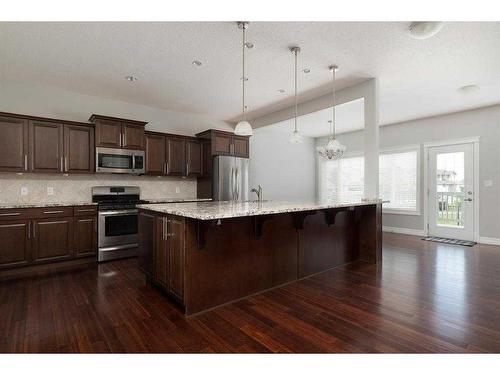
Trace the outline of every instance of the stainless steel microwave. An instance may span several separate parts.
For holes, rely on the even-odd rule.
[[[145,152],[140,150],[132,150],[97,147],[96,148],[96,173],[114,173],[137,174],[145,174]]]

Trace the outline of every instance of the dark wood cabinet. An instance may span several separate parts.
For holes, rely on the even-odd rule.
[[[249,158],[249,138],[245,136],[233,136],[232,139],[232,155],[236,156],[237,157]]]
[[[147,122],[138,121],[105,116],[93,114],[89,119],[89,121],[95,124],[95,146],[100,147],[118,148],[137,149],[141,150],[144,149],[145,138],[145,130],[144,128]]]
[[[33,233],[32,237],[33,255],[33,260],[37,262],[59,260],[69,258],[73,255],[73,217],[51,218],[37,219],[33,221]]]
[[[211,156],[224,155],[230,155],[247,158],[249,157],[249,137],[245,136],[238,136],[233,134],[233,133],[216,130],[210,130],[197,134],[196,136],[206,141],[210,142],[211,148]]]
[[[198,176],[202,174],[202,151],[201,142],[197,140],[186,140],[186,176]]]
[[[28,120],[4,116],[0,116],[0,171],[9,172],[23,172],[28,171],[28,154],[29,150],[28,145]]]
[[[184,298],[185,234],[185,225],[184,218],[170,215],[153,214],[151,212],[140,210],[139,215],[139,266],[151,281],[173,297],[177,301],[182,303]]]
[[[29,137],[30,171],[35,172],[63,172],[63,124],[50,122],[33,120],[29,122]]]
[[[218,132],[214,132],[212,138],[212,155],[231,155],[232,147],[232,135],[226,133]]]
[[[77,257],[81,257],[86,256],[95,255],[97,251],[97,216],[76,216],[74,219],[73,241],[74,247],[74,255]]]
[[[94,133],[94,129],[89,126],[71,125],[65,124],[63,132],[64,136],[64,164],[63,166],[64,172],[71,173],[93,173],[95,170]]]
[[[123,122],[122,125],[123,143],[122,148],[144,150],[144,135],[145,137],[144,125],[139,125]]]
[[[167,171],[166,175],[173,176],[185,176],[185,169],[186,165],[185,160],[185,139],[178,137],[166,137]]]
[[[145,133],[145,168],[146,174],[155,175],[162,175],[166,174],[166,140],[164,135],[152,133]]]
[[[7,268],[29,264],[30,258],[30,246],[31,242],[30,237],[30,222],[27,220],[8,220],[4,221],[0,221],[0,268]]]
[[[184,296],[184,218],[167,217],[167,229],[166,238],[168,257],[169,292],[178,299],[182,301]]]

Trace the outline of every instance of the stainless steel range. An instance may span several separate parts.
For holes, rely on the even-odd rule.
[[[92,188],[92,201],[98,204],[98,261],[103,261],[128,257],[137,256],[138,238],[138,212],[136,205],[140,203],[140,191],[139,187],[133,186],[98,186]]]

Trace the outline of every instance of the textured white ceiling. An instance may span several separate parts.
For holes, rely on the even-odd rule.
[[[251,119],[288,106],[293,103],[293,57],[288,50],[289,45],[297,44],[302,47],[299,63],[300,68],[309,67],[312,73],[299,75],[299,90],[302,101],[328,92],[330,75],[326,68],[331,62],[340,65],[338,88],[378,76],[380,84],[380,119],[383,124],[466,109],[500,102],[500,23],[446,23],[439,35],[427,40],[413,40],[406,33],[407,23],[367,22],[352,23],[332,22],[253,22],[248,31],[248,40],[255,43],[255,48],[248,51],[248,103]],[[202,114],[218,119],[236,120],[240,111],[241,35],[235,24],[230,22],[118,23],[0,23],[0,82],[34,83],[62,87],[69,90],[177,111]],[[457,87],[475,83],[482,89],[468,94],[460,92]],[[131,84],[123,79],[128,74],[138,75],[140,81]],[[200,68],[190,64],[196,58],[204,63]],[[283,95],[277,89],[286,89]]]

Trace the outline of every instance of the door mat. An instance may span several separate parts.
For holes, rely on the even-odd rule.
[[[465,246],[471,247],[477,244],[477,242],[462,240],[446,238],[430,236],[429,236],[422,238],[422,240],[449,244]]]

